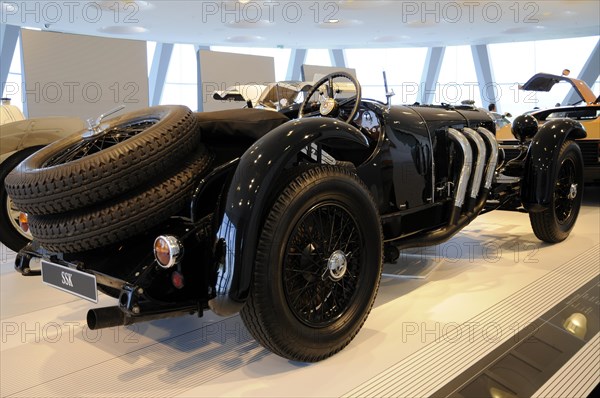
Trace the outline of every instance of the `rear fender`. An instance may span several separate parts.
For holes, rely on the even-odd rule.
[[[521,200],[524,207],[527,211],[536,212],[545,210],[550,206],[554,189],[554,177],[559,166],[558,159],[561,147],[567,139],[581,139],[587,136],[585,129],[579,122],[569,119],[560,119],[545,123],[538,131],[531,142],[526,160],[524,176],[521,185]]]
[[[368,140],[357,128],[338,120],[325,118],[306,118],[289,122],[276,128],[260,139],[247,150],[240,159],[227,191],[223,205],[223,213],[217,231],[217,251],[222,253],[222,260],[217,270],[216,297],[208,302],[210,307],[217,315],[228,315],[239,312],[248,296],[253,272],[255,253],[263,215],[277,181],[282,174],[286,166],[300,151],[313,143],[327,141],[328,145],[335,146],[335,142],[354,142],[368,148]]]
[[[202,179],[195,189],[190,206],[190,217],[193,222],[199,222],[202,217],[219,209],[218,203],[226,188],[228,180],[235,170],[239,162],[239,158],[235,158],[213,169],[214,170]],[[215,203],[218,204],[215,210]],[[214,217],[213,222],[217,221]],[[216,217],[219,219],[222,217]]]

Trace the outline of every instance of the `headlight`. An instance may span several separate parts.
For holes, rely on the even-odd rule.
[[[183,246],[176,237],[167,235],[161,235],[155,239],[154,246],[154,254],[156,260],[160,266],[166,269],[172,267],[179,262],[183,254]]]

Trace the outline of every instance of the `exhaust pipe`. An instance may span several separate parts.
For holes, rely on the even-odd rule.
[[[464,128],[463,131],[466,136],[474,143],[477,150],[477,155],[471,183],[471,188],[469,198],[467,201],[467,210],[469,211],[473,210],[477,202],[485,167],[486,159],[486,146],[482,137],[473,130],[469,128]]]
[[[479,196],[473,209],[467,211],[463,214],[456,215],[459,192],[455,197],[455,201],[450,220],[448,225],[435,231],[419,233],[397,243],[390,242],[400,250],[407,248],[429,246],[443,243],[449,239],[476,218],[484,207],[492,184],[498,157],[499,148],[494,135],[488,130],[480,127],[478,131],[487,144],[490,153],[485,170],[485,178]],[[468,180],[469,176],[460,175],[459,184],[463,180]],[[455,132],[459,134],[457,130],[453,129],[448,129]],[[452,138],[457,134],[452,133]],[[465,189],[462,194],[464,199]],[[456,221],[452,218],[456,216]],[[460,213],[460,206],[458,210]]]
[[[482,136],[486,140],[490,154],[485,173],[484,185],[484,189],[490,190],[492,184],[498,161],[499,151],[499,146],[497,141],[493,133],[483,127],[479,127],[477,130]]]
[[[189,306],[180,308],[173,310],[165,310],[158,312],[154,312],[133,316],[129,316],[118,306],[106,307],[90,309],[87,314],[87,323],[90,330],[94,330],[113,327],[124,326],[147,321],[162,319],[192,314],[198,311],[198,307],[194,306]]]
[[[450,239],[472,221],[479,213],[485,205],[489,191],[488,189],[483,189],[481,195],[472,211],[468,211],[461,215],[457,221],[453,224],[449,224],[444,227],[434,231],[421,233],[412,236],[397,243],[390,242],[400,250],[408,248],[430,246],[440,244]]]
[[[90,309],[87,314],[87,324],[90,330],[95,330],[99,329],[112,327],[121,326],[125,324],[125,314],[120,308],[116,306],[106,307]]]
[[[466,194],[468,184],[471,174],[472,156],[473,158],[471,146],[465,136],[457,130],[453,128],[448,128],[449,137],[458,144],[463,155],[463,162],[454,198],[454,202],[450,218],[450,225],[455,225],[459,218]]]

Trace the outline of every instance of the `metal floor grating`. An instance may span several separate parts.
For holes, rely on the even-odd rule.
[[[436,269],[424,279],[383,278],[378,299],[363,329],[348,347],[330,359],[316,364],[295,363],[278,357],[259,346],[246,331],[239,317],[219,318],[208,312],[204,318],[188,317],[156,321],[103,331],[100,336],[86,329],[84,318],[90,304],[43,285],[39,278],[25,278],[15,273],[5,251],[0,264],[0,318],[2,326],[0,345],[0,397],[118,397],[281,396],[404,395],[421,396],[435,390],[509,337],[493,338],[494,327],[522,327],[600,272],[597,255],[600,238],[600,207],[586,205],[569,241],[559,245],[542,245],[534,238],[525,214],[497,212],[481,217],[446,245],[449,258],[433,255]],[[451,331],[469,322],[478,322],[489,327],[488,339],[457,339]],[[558,384],[564,388],[578,388],[580,380],[569,373],[576,371],[593,381],[595,368],[569,370],[568,363]],[[505,249],[494,261],[484,258],[479,249],[491,243]],[[112,305],[113,299],[102,295],[98,306]],[[478,248],[474,256],[469,255],[468,247]],[[455,255],[454,248],[464,248],[462,255]],[[410,334],[414,326],[419,333]]]

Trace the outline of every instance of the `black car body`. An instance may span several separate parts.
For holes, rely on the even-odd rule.
[[[100,290],[118,299],[117,306],[90,310],[87,324],[94,329],[211,310],[222,316],[240,312],[251,334],[275,353],[295,360],[316,361],[334,354],[350,342],[365,321],[376,296],[383,261],[395,261],[401,248],[438,244],[450,238],[480,214],[498,208],[529,211],[536,236],[553,243],[565,239],[576,221],[581,199],[581,153],[571,140],[586,135],[582,125],[571,120],[553,120],[539,129],[526,118],[515,122],[521,155],[511,162],[504,163],[494,136],[495,124],[486,112],[466,106],[390,106],[382,102],[361,99],[359,83],[345,73],[335,73],[316,83],[299,111],[286,109],[287,115],[273,111],[249,109],[185,115],[199,139],[189,146],[200,148],[203,166],[186,179],[193,182],[179,208],[165,207],[181,199],[137,199],[145,194],[122,192],[101,200],[86,194],[109,195],[93,178],[80,184],[72,176],[67,184],[82,185],[80,190],[64,190],[66,197],[60,205],[52,206],[25,189],[29,173],[46,172],[112,151],[120,155],[135,137],[103,146],[95,155],[63,156],[82,143],[121,137],[136,120],[134,135],[141,132],[150,116],[170,111],[160,107],[118,120],[91,133],[39,153],[24,162],[7,180],[7,187],[23,210],[29,211],[29,224],[36,239],[16,256],[16,269],[25,275],[39,274],[31,265],[40,260],[48,283],[81,295],[73,281],[90,274]],[[333,80],[340,77],[354,82],[356,89],[351,97],[336,101]],[[158,198],[178,189],[150,180]],[[53,184],[44,198],[54,198],[61,187]],[[123,213],[111,226],[111,211]],[[143,206],[160,206],[146,214]],[[114,190],[122,189],[116,180]]]

